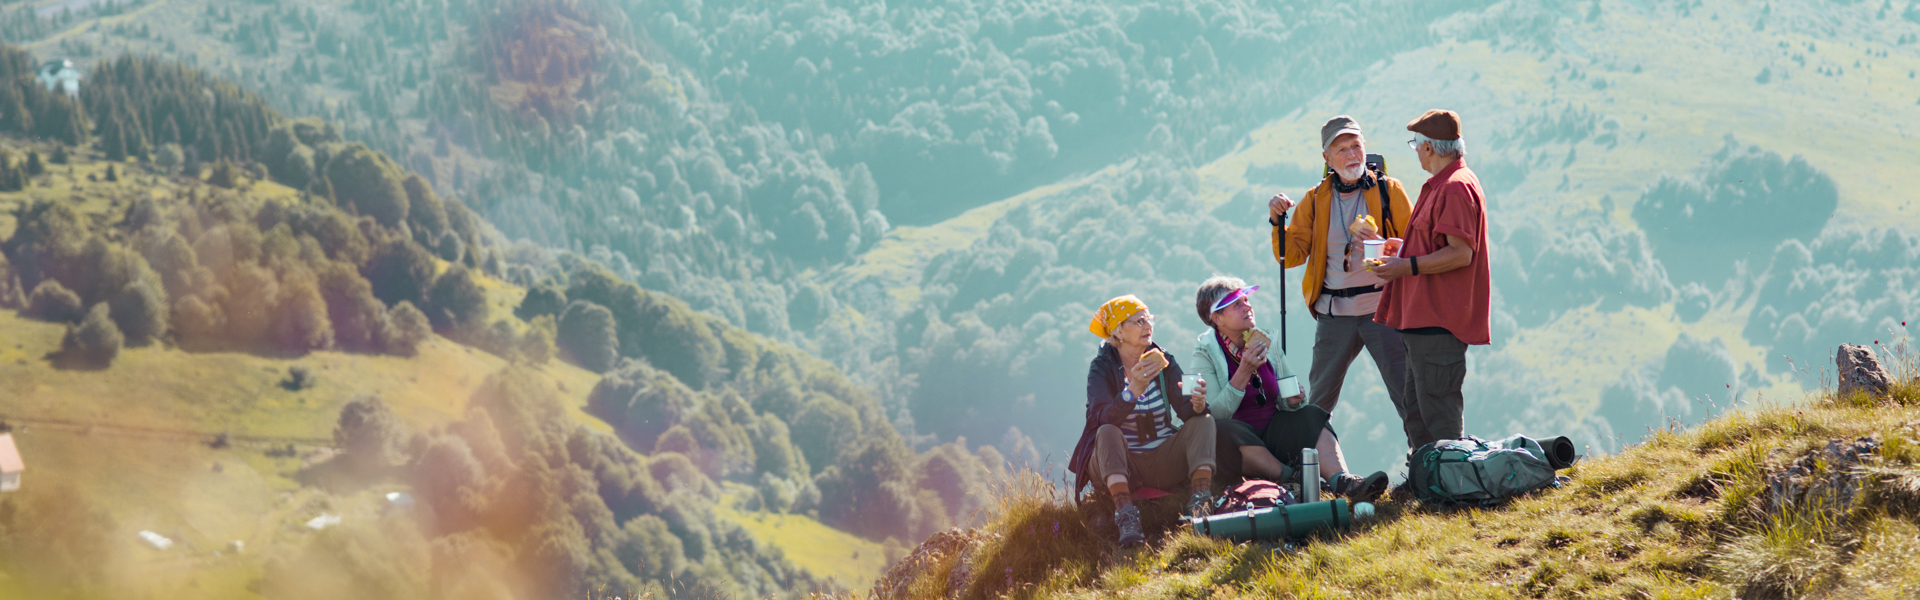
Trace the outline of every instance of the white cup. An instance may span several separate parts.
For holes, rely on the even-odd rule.
[[[1297,376],[1289,376],[1280,379],[1277,383],[1280,393],[1282,399],[1291,398],[1302,393]]]
[[[1374,240],[1367,240],[1363,241],[1364,251],[1364,258],[1371,259],[1377,259],[1381,257],[1386,240],[1376,239]]]

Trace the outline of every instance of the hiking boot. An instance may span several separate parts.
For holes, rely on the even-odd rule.
[[[1195,491],[1186,505],[1185,513],[1188,518],[1195,520],[1203,519],[1211,515],[1213,504],[1213,498],[1209,492],[1203,491]]]
[[[1128,504],[1116,510],[1114,520],[1118,533],[1118,544],[1123,547],[1132,547],[1142,544],[1144,540],[1139,509],[1134,504]]]
[[[1387,490],[1389,479],[1385,472],[1377,472],[1365,477],[1343,472],[1334,476],[1328,483],[1329,490],[1354,502],[1371,502]]]

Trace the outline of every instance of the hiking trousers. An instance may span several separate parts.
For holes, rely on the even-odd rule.
[[[1173,435],[1155,448],[1139,452],[1131,452],[1120,428],[1113,425],[1103,425],[1097,429],[1091,463],[1098,487],[1104,488],[1108,477],[1113,474],[1126,474],[1132,487],[1150,487],[1166,491],[1173,490],[1187,482],[1193,471],[1204,466],[1215,472],[1216,426],[1212,415],[1198,415],[1184,423]]]
[[[1464,438],[1462,387],[1467,370],[1465,359],[1466,344],[1450,332],[1414,333],[1402,331],[1407,358],[1404,401],[1398,406],[1409,447],[1414,449],[1439,440]]]
[[[1406,377],[1407,348],[1399,331],[1374,321],[1374,314],[1357,316],[1317,315],[1315,337],[1309,374],[1308,401],[1331,414],[1337,405],[1349,369],[1363,347],[1368,351],[1380,374],[1391,401],[1396,408],[1403,404]]]

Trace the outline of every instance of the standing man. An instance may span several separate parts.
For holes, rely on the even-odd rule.
[[[1403,388],[1406,377],[1406,348],[1398,332],[1374,320],[1384,281],[1364,268],[1363,240],[1402,236],[1412,210],[1401,182],[1367,169],[1365,140],[1359,124],[1345,114],[1326,121],[1321,130],[1324,160],[1331,173],[1316,187],[1306,193],[1292,222],[1286,227],[1284,244],[1279,226],[1282,215],[1295,204],[1283,192],[1270,199],[1270,223],[1274,225],[1273,241],[1275,256],[1287,269],[1308,263],[1301,288],[1316,325],[1309,377],[1309,403],[1331,413],[1337,405],[1348,369],[1363,347],[1370,353],[1396,410],[1404,403]]]
[[[1430,110],[1406,126],[1414,133],[1413,146],[1423,169],[1432,175],[1423,185],[1399,258],[1386,258],[1373,271],[1387,283],[1376,317],[1377,322],[1398,330],[1404,339],[1408,361],[1402,417],[1410,449],[1440,440],[1464,438],[1462,385],[1467,371],[1465,353],[1467,346],[1490,344],[1490,277],[1484,192],[1476,176],[1466,165],[1459,117],[1454,111]]]

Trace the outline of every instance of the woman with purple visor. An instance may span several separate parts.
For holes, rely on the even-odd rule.
[[[1237,277],[1215,276],[1202,283],[1197,292],[1196,310],[1208,329],[1199,335],[1189,365],[1206,382],[1207,406],[1216,419],[1218,446],[1216,453],[1220,477],[1239,475],[1282,482],[1296,480],[1303,448],[1315,448],[1320,456],[1318,476],[1325,479],[1325,489],[1357,501],[1372,500],[1386,490],[1389,477],[1382,471],[1365,477],[1349,473],[1337,437],[1329,425],[1330,413],[1306,402],[1304,389],[1286,364],[1284,354],[1270,345],[1270,336],[1257,327],[1250,296],[1258,290]]]

